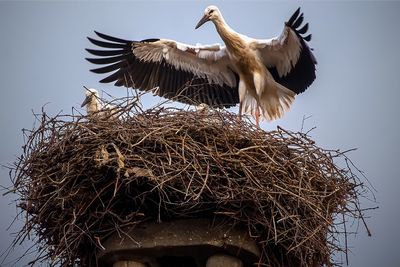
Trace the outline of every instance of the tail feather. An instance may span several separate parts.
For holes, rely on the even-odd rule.
[[[278,119],[283,116],[285,112],[289,111],[291,106],[294,101],[295,97],[295,93],[283,86],[278,83],[274,83],[274,90],[270,90],[266,92],[266,94],[263,94],[260,100],[260,104],[262,107],[262,109],[267,111],[265,118],[270,121]],[[273,91],[270,94],[269,91]]]
[[[260,108],[260,114],[261,118],[268,121],[272,121],[281,118],[285,112],[289,111],[292,104],[295,98],[295,93],[283,86],[278,83],[274,83],[274,88],[271,87],[262,94],[259,102]],[[254,118],[257,107],[257,101],[254,97],[247,93],[242,100],[242,104],[243,112],[252,115]]]
[[[247,93],[241,101],[242,108],[242,112],[245,114],[248,114],[254,117],[256,116],[257,102],[257,100],[251,95]]]

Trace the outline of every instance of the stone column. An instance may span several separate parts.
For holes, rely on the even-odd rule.
[[[243,267],[243,262],[239,259],[235,257],[228,255],[222,254],[218,254],[209,257],[206,264],[206,267]]]
[[[118,261],[113,264],[113,267],[145,267],[147,266],[142,263],[134,261]]]
[[[250,237],[246,228],[242,228],[238,226],[233,226],[225,220],[217,218],[211,219],[185,219],[160,223],[143,223],[132,228],[124,229],[125,235],[121,236],[116,235],[111,237],[102,243],[106,250],[99,251],[98,256],[99,267],[158,267],[174,265],[188,267],[248,267],[259,261],[260,253],[259,249],[254,240]]]

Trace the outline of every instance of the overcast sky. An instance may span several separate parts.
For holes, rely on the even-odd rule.
[[[61,111],[69,113],[72,107],[79,107],[84,97],[83,86],[94,87],[116,96],[125,95],[125,89],[97,83],[101,77],[88,71],[94,67],[83,59],[88,56],[84,49],[91,46],[85,36],[94,36],[93,29],[122,38],[137,40],[154,37],[163,37],[193,44],[199,43],[203,44],[221,42],[212,24],[208,24],[197,30],[193,29],[208,4],[218,5],[230,26],[237,31],[255,38],[269,38],[277,35],[281,32],[283,25],[297,7],[301,6],[313,37],[311,44],[318,60],[317,79],[309,89],[297,98],[291,110],[284,118],[273,123],[263,123],[262,127],[267,130],[275,129],[277,124],[294,131],[300,130],[303,116],[313,116],[304,122],[306,128],[316,127],[311,134],[320,147],[346,150],[352,148],[359,148],[348,156],[362,169],[377,190],[376,197],[380,208],[369,213],[372,218],[366,219],[374,236],[367,237],[365,229],[360,227],[358,236],[349,240],[352,251],[350,255],[350,266],[364,267],[383,266],[400,266],[399,248],[398,244],[400,236],[399,225],[400,218],[399,197],[396,191],[400,189],[399,139],[399,110],[400,92],[399,87],[400,37],[399,26],[400,2],[333,2],[319,1],[295,2],[237,1],[125,2],[37,2],[0,2],[0,128],[0,164],[10,164],[20,154],[23,141],[21,128],[32,128],[34,121],[32,111],[39,112],[44,104],[47,112],[54,115]],[[0,251],[4,251],[12,240],[12,232],[21,227],[22,222],[18,220],[10,230],[6,230],[16,214],[15,204],[10,202],[15,196],[0,197]],[[0,171],[0,185],[9,185],[8,171],[4,167]],[[23,248],[18,248],[2,266],[11,266],[8,262],[19,255]],[[146,105],[150,106],[159,102],[160,98],[146,97]]]

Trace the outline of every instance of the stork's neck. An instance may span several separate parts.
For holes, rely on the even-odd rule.
[[[91,114],[92,114],[98,111],[99,109],[99,104],[97,99],[94,95],[89,103],[88,102],[87,108],[87,112]]]
[[[230,46],[228,45],[234,41],[234,40],[238,35],[225,21],[221,14],[217,19],[216,18],[213,22],[216,28],[216,29],[220,36],[223,40],[226,46]]]

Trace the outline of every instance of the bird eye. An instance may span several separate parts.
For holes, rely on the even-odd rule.
[[[209,14],[211,15],[214,11],[215,10],[210,10]]]

